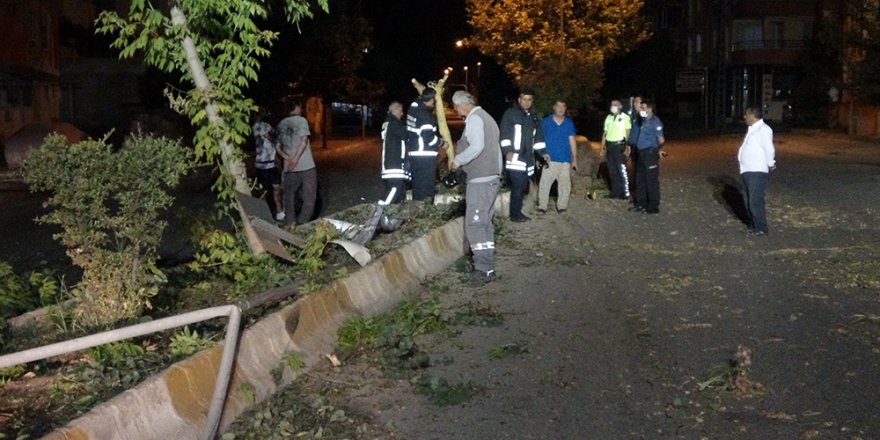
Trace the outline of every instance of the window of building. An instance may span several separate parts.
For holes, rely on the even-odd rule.
[[[784,23],[780,21],[771,21],[769,24],[769,40],[768,45],[772,48],[783,48],[785,40],[784,35]]]
[[[732,45],[732,51],[740,50],[759,49],[764,46],[762,24],[760,20],[733,20]]]

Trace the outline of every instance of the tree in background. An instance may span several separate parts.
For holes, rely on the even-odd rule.
[[[265,79],[254,87],[254,94],[258,102],[265,105],[279,104],[278,100],[287,97],[320,97],[327,103],[334,101],[362,104],[375,102],[384,91],[380,84],[365,79],[361,74],[364,59],[372,49],[373,28],[366,19],[354,13],[339,13],[338,8],[333,15],[324,15],[304,23],[299,35],[282,35],[274,48],[264,75]],[[273,109],[276,116],[284,115],[290,109],[286,107]]]
[[[848,52],[846,60],[846,66],[850,73],[848,84],[858,100],[867,103],[877,103],[880,99],[880,43],[880,1],[874,0],[848,0],[846,4],[846,16],[848,21],[844,37]]]
[[[648,37],[647,24],[639,14],[644,1],[586,0],[467,0],[467,10],[470,24],[475,31],[466,41],[487,56],[493,56],[513,77],[519,86],[529,86],[535,89],[542,108],[548,108],[547,103],[556,97],[566,98],[570,107],[578,108],[588,104],[594,99],[603,82],[602,67],[607,57],[624,53]]]
[[[161,9],[143,0],[132,0],[128,14],[124,17],[113,11],[103,11],[97,20],[99,33],[116,36],[112,46],[120,51],[120,58],[130,58],[142,53],[145,63],[164,72],[180,74],[183,82],[192,85],[188,90],[165,90],[173,110],[190,118],[191,123],[198,127],[194,142],[198,159],[217,164],[222,173],[215,186],[222,200],[231,201],[235,191],[251,194],[239,145],[244,144],[250,131],[249,116],[255,109],[253,101],[245,96],[246,87],[256,80],[261,58],[269,56],[269,47],[278,37],[278,33],[261,29],[256,22],[268,17],[270,1],[266,0],[171,0]],[[297,24],[303,19],[313,17],[315,5],[328,12],[328,0],[283,0],[282,4],[289,22]],[[264,250],[240,205],[239,211],[251,250],[259,254]]]
[[[792,101],[799,123],[811,126],[827,126],[829,122],[829,113],[831,101],[828,91],[835,87],[841,87],[840,80],[842,75],[843,39],[843,31],[838,15],[820,15],[814,21],[812,36],[806,40],[803,54],[800,62],[804,67],[804,75],[799,85],[793,90]]]

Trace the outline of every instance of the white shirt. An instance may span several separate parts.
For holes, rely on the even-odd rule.
[[[773,143],[773,130],[761,119],[750,126],[738,154],[738,159],[740,167],[740,173],[751,172],[761,172],[768,173],[770,167],[775,166],[775,149]]]

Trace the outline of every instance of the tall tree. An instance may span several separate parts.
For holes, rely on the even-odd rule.
[[[100,13],[98,32],[116,36],[112,46],[120,50],[120,58],[127,58],[142,54],[146,63],[163,71],[180,73],[184,82],[193,86],[187,90],[165,90],[172,107],[199,127],[194,141],[198,158],[218,164],[222,174],[215,186],[222,198],[231,199],[234,191],[251,194],[240,149],[235,146],[244,144],[249,132],[249,116],[255,108],[252,100],[245,97],[244,91],[252,81],[256,81],[261,57],[266,57],[278,33],[260,29],[255,20],[267,18],[270,0],[169,0],[159,8],[144,0],[132,0],[127,16],[122,16],[113,10]],[[328,0],[286,0],[282,4],[289,22],[296,23],[313,16],[315,6],[328,11]],[[259,254],[263,249],[242,208],[238,208],[251,250]]]
[[[644,1],[589,0],[466,0],[469,22],[474,31],[467,41],[487,56],[493,56],[511,75],[520,86],[531,86],[545,99],[558,95],[568,100],[571,107],[578,107],[589,103],[602,84],[602,66],[607,57],[623,53],[648,37],[647,23],[639,13]]]
[[[848,47],[847,56],[845,65],[849,71],[848,85],[859,100],[863,102],[874,103],[880,101],[880,45],[880,1],[874,0],[847,0],[846,5],[846,16],[847,22],[845,40]]]

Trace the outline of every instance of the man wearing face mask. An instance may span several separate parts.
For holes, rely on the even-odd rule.
[[[637,193],[635,205],[635,211],[650,214],[658,214],[660,201],[659,167],[660,149],[665,142],[663,125],[659,118],[654,114],[654,104],[646,100],[642,100],[640,115],[642,120],[636,145],[638,150],[638,160],[636,168],[636,185]]]
[[[631,129],[631,121],[629,116],[622,111],[621,101],[615,99],[611,102],[610,113],[605,119],[601,145],[601,154],[606,155],[607,164],[610,178],[610,191],[609,198],[627,200],[630,196],[628,179],[625,162],[626,142]]]
[[[633,175],[633,181],[635,181],[635,175],[637,167],[638,155],[638,149],[636,143],[638,139],[640,126],[642,121],[640,113],[642,97],[637,95],[630,98],[627,113],[630,117],[631,121],[631,129],[628,137],[624,155],[630,159],[630,169]],[[635,203],[635,197],[632,198],[633,205],[629,210],[637,210]]]
[[[544,154],[545,147],[541,125],[533,108],[534,94],[531,90],[523,89],[520,93],[516,104],[505,112],[502,118],[500,126],[501,136],[501,149],[504,157],[510,191],[510,220],[516,222],[524,222],[530,220],[522,211],[523,199],[528,188],[530,176],[534,174],[535,168],[535,154]]]

